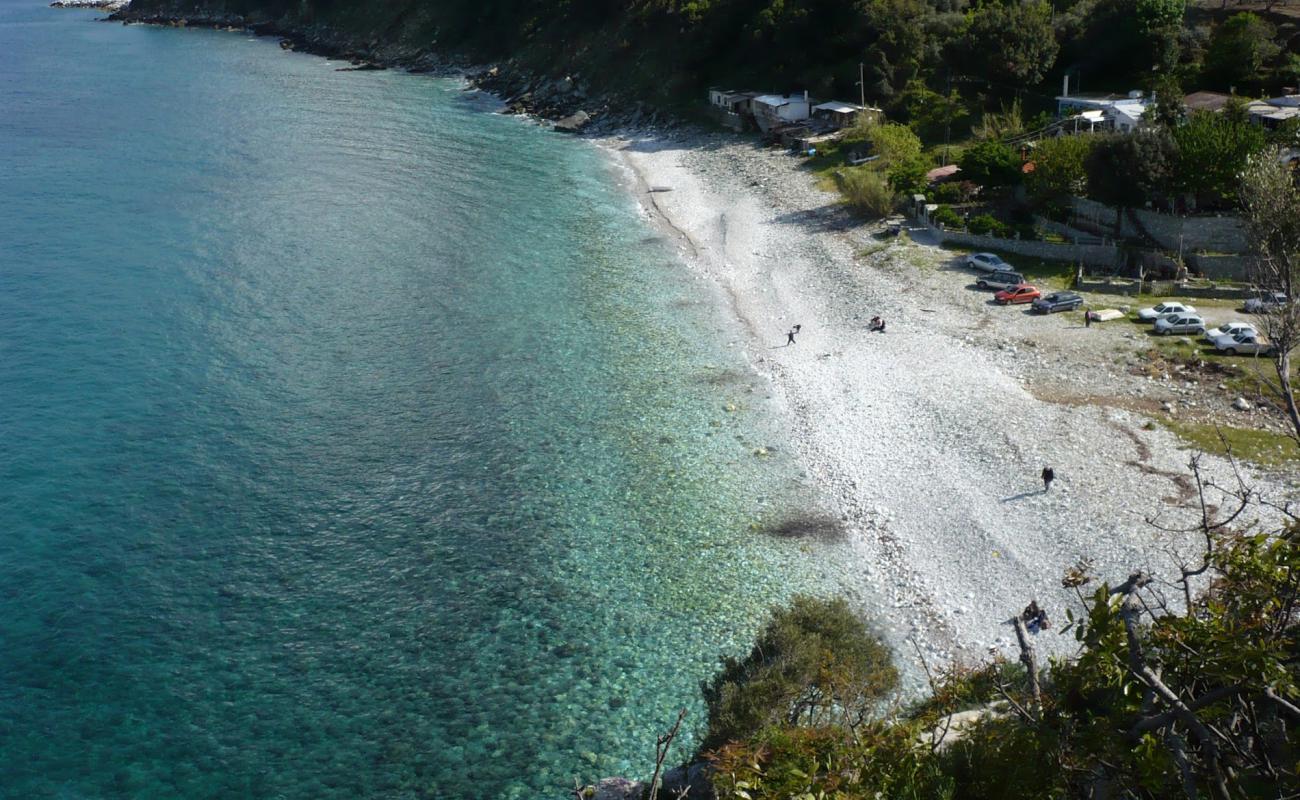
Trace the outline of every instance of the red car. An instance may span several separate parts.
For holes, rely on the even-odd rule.
[[[1022,284],[997,292],[994,296],[995,302],[1002,305],[1026,303],[1030,303],[1041,296],[1040,291],[1034,286],[1027,284]]]

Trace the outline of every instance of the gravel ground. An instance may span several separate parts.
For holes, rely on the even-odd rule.
[[[1005,621],[1034,598],[1060,623],[1074,597],[1059,585],[1063,571],[1083,559],[1092,559],[1094,573],[1114,583],[1138,568],[1169,575],[1172,551],[1193,552],[1196,537],[1159,531],[1146,521],[1152,516],[1169,526],[1190,523],[1188,453],[1170,433],[1148,423],[1145,411],[1206,396],[1182,375],[1136,375],[1131,363],[1147,344],[1142,330],[1124,321],[1084,329],[1078,313],[1033,318],[1020,309],[992,307],[951,252],[919,244],[880,242],[799,169],[797,159],[727,134],[648,134],[603,140],[639,177],[638,195],[649,216],[678,236],[684,260],[719,284],[748,339],[741,343],[783,410],[807,475],[839,510],[854,543],[855,563],[843,566],[849,577],[869,588],[860,595],[897,652],[914,687],[920,673],[907,640],[915,637],[930,662],[973,661],[992,649],[1011,654],[1015,638]],[[1295,494],[1294,477],[1246,473],[1253,486],[1275,501]],[[1072,636],[1040,635],[1039,648],[1058,655],[1074,651]],[[1207,456],[1202,467],[1221,482],[1232,482],[1231,464]],[[1053,465],[1058,481],[1045,493],[1038,477],[1043,465]],[[878,313],[888,321],[887,334],[868,333],[867,321]],[[804,326],[795,346],[783,347],[787,327]]]

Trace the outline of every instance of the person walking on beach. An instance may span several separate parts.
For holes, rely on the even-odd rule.
[[[1090,309],[1086,308],[1084,312],[1085,318],[1085,328],[1090,328],[1092,319],[1092,315]]]
[[[800,331],[802,325],[796,324],[787,333],[787,341],[786,346],[794,345],[796,343],[795,338],[796,334]]]
[[[1051,484],[1054,480],[1055,476],[1053,468],[1050,466],[1045,466],[1042,471],[1041,478],[1044,484],[1044,492],[1049,492]]]

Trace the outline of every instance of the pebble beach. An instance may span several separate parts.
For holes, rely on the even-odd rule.
[[[854,563],[844,565],[848,584],[868,587],[860,602],[893,648],[913,688],[922,680],[918,649],[931,666],[1014,653],[1015,637],[1007,620],[1035,599],[1058,624],[1037,637],[1038,649],[1057,656],[1074,652],[1074,637],[1057,635],[1076,596],[1060,584],[1065,570],[1083,562],[1098,579],[1117,583],[1138,569],[1170,579],[1178,558],[1195,557],[1200,536],[1176,531],[1193,525],[1199,512],[1192,501],[1191,450],[1143,411],[1160,400],[1117,365],[1116,355],[1134,335],[1118,327],[1084,333],[1080,314],[1034,317],[1019,309],[994,308],[986,295],[972,292],[958,253],[924,245],[924,233],[891,241],[878,236],[881,228],[856,218],[789,155],[727,134],[672,133],[621,136],[601,141],[633,174],[644,213],[676,239],[683,259],[722,288],[719,314],[734,315],[746,337],[739,343],[789,423],[799,462],[839,517],[853,547]],[[1223,486],[1237,486],[1237,473],[1269,502],[1285,503],[1295,494],[1294,474],[1257,472],[1219,457],[1203,456],[1201,472]],[[888,322],[887,334],[871,333],[867,322],[878,314]],[[1045,492],[1039,471],[1050,464],[1058,478]],[[785,346],[787,329],[802,325],[795,346]],[[1247,517],[1267,521],[1270,509],[1257,506]]]

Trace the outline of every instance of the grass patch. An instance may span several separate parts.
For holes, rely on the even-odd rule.
[[[1075,263],[1070,261],[1042,259],[994,249],[980,250],[980,252],[990,252],[999,256],[1017,272],[1025,276],[1026,280],[1045,292],[1068,289],[1072,286],[1077,267]],[[962,254],[972,252],[969,248],[945,245],[943,249]]]
[[[1230,452],[1235,458],[1265,466],[1285,466],[1300,458],[1300,449],[1292,439],[1282,434],[1263,430],[1218,426],[1207,424],[1184,422],[1166,418],[1162,422],[1167,428],[1186,442],[1205,452],[1221,455]]]

